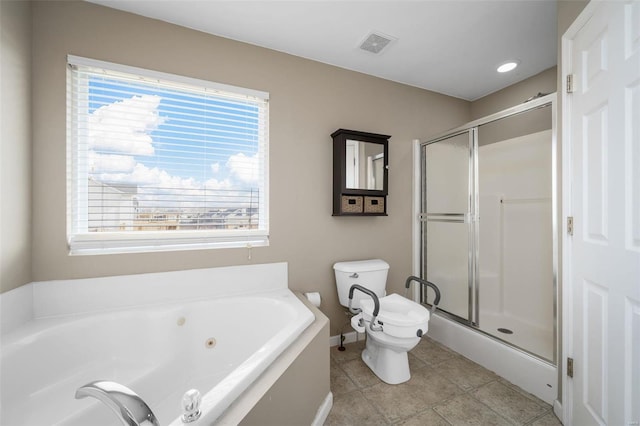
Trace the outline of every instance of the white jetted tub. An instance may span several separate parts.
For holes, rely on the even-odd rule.
[[[314,320],[314,315],[287,287],[285,264],[222,268],[92,279],[34,283],[1,296],[3,323],[0,366],[1,380],[0,425],[119,425],[116,415],[101,402],[93,398],[74,399],[76,389],[92,381],[107,380],[127,386],[139,395],[150,407],[161,425],[181,425],[181,398],[187,390],[194,388],[202,393],[201,418],[192,425],[212,424],[233,402]],[[18,312],[21,305],[28,313]]]

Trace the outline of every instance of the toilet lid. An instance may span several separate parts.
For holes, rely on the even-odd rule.
[[[379,299],[380,305],[380,310],[377,319],[384,324],[400,326],[416,326],[429,321],[429,311],[424,306],[394,293]],[[369,298],[361,301],[360,305],[364,313],[369,316],[373,316],[374,306],[373,300]]]

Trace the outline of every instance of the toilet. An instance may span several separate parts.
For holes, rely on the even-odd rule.
[[[389,265],[381,259],[359,261],[339,262],[334,265],[337,289],[340,303],[356,314],[350,322],[357,332],[367,332],[366,346],[362,353],[362,360],[380,379],[389,384],[398,384],[410,380],[410,373],[407,352],[415,347],[427,331],[430,314],[429,310],[417,303],[397,294],[386,295],[385,288]],[[378,311],[376,313],[376,302],[373,298],[377,298]]]

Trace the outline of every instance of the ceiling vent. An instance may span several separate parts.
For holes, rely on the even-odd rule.
[[[383,49],[396,39],[394,38],[377,32],[373,32],[368,35],[360,45],[359,48],[366,51],[376,54],[380,53]]]

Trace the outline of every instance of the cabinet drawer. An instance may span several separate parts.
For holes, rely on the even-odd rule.
[[[385,197],[376,197],[364,196],[364,213],[385,213]]]
[[[363,213],[363,196],[355,196],[341,195],[341,213]]]

